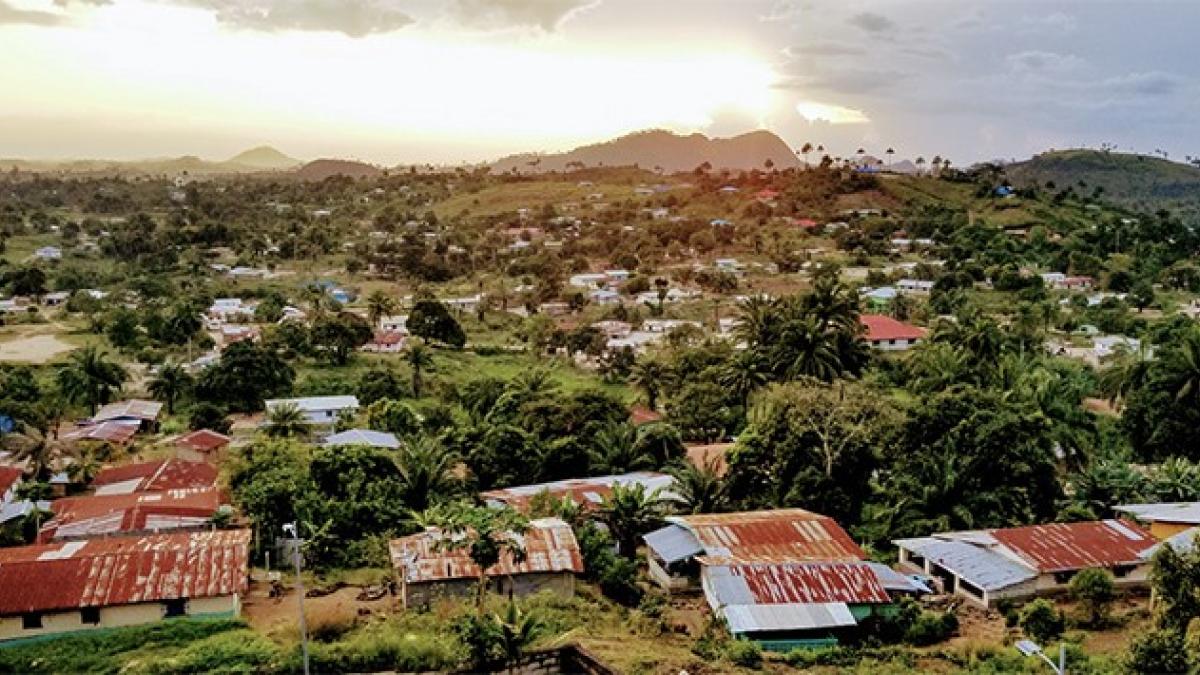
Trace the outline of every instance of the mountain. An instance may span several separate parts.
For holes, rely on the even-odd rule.
[[[304,180],[318,181],[335,176],[344,176],[352,178],[367,178],[380,176],[384,171],[376,166],[362,162],[350,160],[328,159],[319,159],[308,163],[301,167],[295,172],[296,176]]]
[[[564,171],[581,163],[586,167],[636,165],[647,169],[659,167],[668,173],[690,171],[707,161],[714,169],[748,170],[763,167],[769,159],[777,169],[799,166],[799,162],[790,147],[772,132],[761,130],[729,138],[709,138],[701,134],[680,135],[664,130],[650,130],[630,134],[610,141],[580,147],[565,153],[551,154],[518,154],[501,159],[492,165],[494,171],[502,172],[515,169],[519,172]]]
[[[290,157],[270,146],[260,146],[240,153],[224,163],[228,165],[236,165],[265,170],[287,170],[295,168],[303,164],[300,160]]]
[[[1193,219],[1200,219],[1200,168],[1156,157],[1090,150],[1066,150],[1043,153],[1025,161],[1005,166],[1006,175],[1016,186],[1034,186],[1044,189],[1052,182],[1056,191],[1071,187],[1075,192],[1090,196],[1098,188],[1103,188],[1101,199],[1127,207],[1151,212],[1166,208]]]

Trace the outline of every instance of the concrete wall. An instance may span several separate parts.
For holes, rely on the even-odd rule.
[[[1150,534],[1159,540],[1163,540],[1197,526],[1193,524],[1186,524],[1158,521],[1150,523]]]
[[[677,592],[690,590],[699,587],[698,582],[694,582],[685,576],[679,575],[673,575],[663,567],[661,563],[653,556],[648,556],[648,574],[652,581],[669,592]]]
[[[147,624],[163,620],[165,613],[165,604],[160,602],[140,603],[100,608],[100,620],[98,624],[83,623],[80,610],[70,610],[42,613],[42,628],[24,629],[22,615],[0,617],[0,640],[27,639],[81,631]],[[192,599],[187,602],[186,611],[188,616],[237,616],[240,612],[239,596],[235,595]]]

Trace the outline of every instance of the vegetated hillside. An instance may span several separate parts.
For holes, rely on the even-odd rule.
[[[335,176],[343,176],[351,178],[370,178],[377,177],[383,174],[383,170],[378,167],[362,162],[350,160],[328,159],[318,159],[304,165],[296,171],[296,176],[304,180],[318,181]]]
[[[256,169],[275,170],[284,170],[296,168],[304,163],[300,160],[293,158],[270,146],[260,146],[240,153],[228,160],[224,164],[243,166]]]
[[[666,172],[690,171],[707,161],[714,169],[750,170],[763,168],[768,159],[777,169],[799,166],[791,147],[770,131],[760,130],[729,138],[709,138],[699,133],[683,136],[662,129],[634,133],[602,143],[580,147],[565,153],[543,155],[528,153],[506,157],[493,164],[493,170],[527,172],[563,171],[573,168],[607,166],[638,166],[649,169],[657,167]]]
[[[1077,194],[1091,196],[1097,188],[1102,188],[1101,199],[1144,211],[1152,212],[1162,209],[1172,210],[1188,220],[1200,221],[1200,169],[1183,164],[1149,156],[1087,150],[1069,150],[1043,153],[1023,162],[1006,167],[1007,176],[1018,186],[1036,186],[1043,189],[1052,181],[1055,190],[1073,189]]]

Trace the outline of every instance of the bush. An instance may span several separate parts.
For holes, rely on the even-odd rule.
[[[1065,627],[1065,619],[1061,612],[1057,611],[1052,603],[1045,599],[1037,599],[1024,606],[1019,613],[1019,626],[1025,634],[1035,641],[1044,644],[1058,638],[1062,633]]]
[[[1185,673],[1188,669],[1188,660],[1184,647],[1184,639],[1180,634],[1174,631],[1159,629],[1150,632],[1135,640],[1130,649],[1127,668],[1134,673]]]
[[[281,657],[278,647],[268,639],[250,630],[237,630],[217,634],[192,643],[172,658],[156,661],[149,666],[148,671],[153,674],[194,673],[255,673],[275,669]]]
[[[905,642],[917,646],[926,646],[943,641],[950,637],[958,629],[958,621],[956,616],[951,612],[940,613],[924,612],[911,624],[904,634]]]
[[[305,610],[306,625],[308,633],[312,640],[320,642],[332,642],[349,633],[356,626],[356,615],[352,608],[339,605],[324,604],[310,606]]]
[[[1112,578],[1105,570],[1091,568],[1082,570],[1071,579],[1069,589],[1071,597],[1079,602],[1086,615],[1086,625],[1095,627],[1102,625],[1107,619],[1110,604],[1115,598],[1115,590]]]
[[[311,643],[310,659],[313,672],[372,672],[383,671],[406,672],[442,672],[455,669],[464,660],[461,648],[451,635],[408,632],[402,632],[393,626],[387,624],[355,631],[341,641],[331,643]],[[288,670],[299,671],[299,649],[292,656],[296,663]]]
[[[761,649],[757,643],[747,640],[738,639],[731,642],[726,649],[726,657],[734,664],[741,667],[757,669],[761,666],[763,657]]]

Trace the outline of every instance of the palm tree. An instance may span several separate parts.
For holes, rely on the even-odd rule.
[[[514,672],[514,665],[519,661],[526,651],[547,633],[547,625],[534,615],[522,612],[515,602],[510,601],[503,615],[495,614],[492,619],[500,631],[498,636],[501,650],[510,673]]]
[[[779,323],[779,304],[774,300],[760,295],[756,295],[749,298],[739,305],[739,320],[734,329],[735,336],[745,342],[750,349],[771,342],[773,332]]]
[[[793,379],[808,376],[827,382],[831,381],[840,375],[843,370],[843,365],[839,355],[834,336],[824,328],[816,317],[810,316],[791,321],[784,326],[782,343],[787,345],[787,349],[780,351],[779,358],[784,360],[774,365],[775,369]]]
[[[73,482],[82,485],[89,485],[101,469],[102,465],[96,453],[87,449],[79,448],[76,452],[68,469],[68,475]]]
[[[704,458],[702,465],[695,464],[690,461],[686,461],[668,468],[666,472],[675,479],[670,491],[676,496],[672,500],[687,514],[717,513],[725,509],[728,501],[724,483],[720,475],[719,468],[721,460],[719,456]]]
[[[1099,390],[1116,410],[1120,410],[1129,394],[1143,387],[1149,380],[1151,362],[1146,342],[1144,339],[1137,350],[1122,349],[1112,357],[1107,366],[1099,375],[1098,382]]]
[[[602,522],[606,524],[617,545],[618,553],[629,559],[635,556],[638,538],[661,525],[665,510],[661,487],[648,494],[641,483],[631,483],[626,485],[615,484],[609,495],[604,498],[598,508],[598,514]]]
[[[635,363],[630,372],[629,383],[645,393],[648,407],[652,410],[657,410],[657,404],[660,391],[668,383],[670,376],[670,369],[661,361],[651,358],[645,358]]]
[[[265,429],[267,435],[274,438],[283,438],[303,436],[309,432],[309,424],[307,418],[297,405],[289,402],[276,405],[267,413],[267,421]]]
[[[466,551],[478,571],[476,604],[478,613],[482,617],[488,581],[487,571],[495,566],[507,556],[515,563],[524,562],[527,554],[523,543],[529,524],[526,518],[510,508],[495,509],[490,507],[477,507],[460,503],[435,514],[435,521],[443,535],[438,544],[439,548]]]
[[[422,371],[432,368],[434,364],[432,352],[428,346],[419,341],[415,341],[408,346],[404,359],[412,371],[412,388],[414,398],[420,398],[422,391]]]
[[[0,448],[9,453],[16,460],[26,464],[26,472],[36,480],[47,477],[54,471],[62,470],[67,453],[67,445],[49,436],[44,431],[30,424],[22,424],[19,432],[7,434],[0,439]]]
[[[800,153],[805,157],[805,162],[806,168],[809,164],[809,156],[814,148],[811,142],[806,142],[802,147]]]
[[[638,443],[638,429],[629,424],[622,423],[605,427],[595,434],[594,447],[588,451],[593,471],[609,474],[619,474],[654,468],[652,457],[643,452]]]
[[[1175,346],[1163,356],[1161,367],[1164,373],[1164,379],[1177,402],[1191,404],[1194,408],[1200,401],[1200,330],[1191,330],[1184,334]]]
[[[414,510],[423,511],[429,508],[437,499],[451,494],[455,486],[454,469],[456,465],[455,457],[435,438],[422,436],[404,440],[399,449],[395,460],[405,498],[404,503]]]
[[[66,363],[59,366],[55,376],[59,388],[68,400],[87,405],[91,415],[95,415],[98,406],[110,402],[113,397],[121,388],[127,377],[125,369],[120,365],[108,359],[107,355],[92,345],[72,352]]]
[[[892,159],[894,156],[896,151],[892,147],[888,147],[885,153],[888,157],[889,163],[890,164]]]
[[[915,166],[916,164],[918,170],[918,174],[922,172],[926,162],[925,158],[922,156],[918,156],[915,161]]]
[[[369,295],[366,301],[367,307],[368,317],[373,329],[379,327],[381,321],[384,317],[391,316],[396,310],[397,305],[394,299],[382,290],[376,290]]]
[[[148,389],[152,396],[165,403],[168,415],[172,415],[177,401],[189,391],[193,383],[193,379],[181,365],[173,363],[168,363],[161,366],[156,375],[148,384]]]
[[[760,354],[754,350],[746,349],[738,352],[722,367],[719,376],[719,383],[737,397],[744,409],[748,408],[748,403],[751,395],[768,381],[767,374]]]

